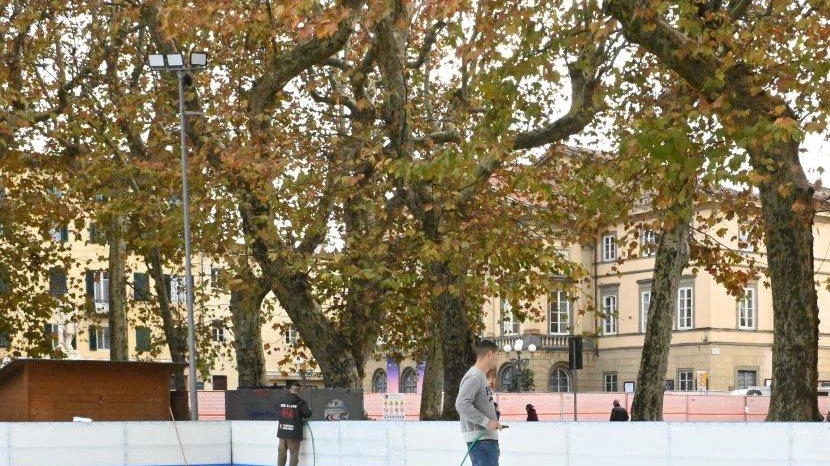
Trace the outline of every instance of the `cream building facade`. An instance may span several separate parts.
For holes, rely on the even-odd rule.
[[[535,391],[550,392],[574,391],[575,375],[578,392],[624,391],[636,389],[655,262],[652,244],[656,237],[649,231],[639,231],[639,246],[619,264],[620,256],[629,252],[625,246],[636,236],[620,225],[600,230],[593,244],[568,246],[561,251],[569,260],[580,263],[592,276],[591,284],[541,297],[532,306],[541,313],[540,318],[520,322],[511,312],[517,305],[493,297],[484,304],[484,328],[480,337],[494,340],[500,348],[521,338],[525,346],[521,356],[533,371]],[[773,316],[771,291],[762,276],[746,285],[744,299],[736,299],[706,271],[689,268],[684,271],[674,306],[674,323],[667,372],[665,376],[667,390],[686,391],[723,391],[774,384],[772,377]],[[830,387],[830,292],[827,285],[830,277],[830,217],[821,214],[816,217],[814,232],[815,275],[820,313],[819,370],[820,386]],[[755,256],[759,264],[766,263],[765,253],[746,247],[747,226],[730,220],[708,229],[708,235],[722,228],[727,232],[720,242],[741,254]],[[574,372],[568,369],[568,338],[574,335],[584,336],[583,369]],[[385,361],[377,360],[368,363],[365,390],[378,392],[386,376]],[[516,360],[516,353],[500,350],[499,389],[505,389]],[[416,367],[415,361],[403,361],[400,367]],[[527,347],[535,344],[536,352],[528,353]],[[703,210],[696,213],[706,216],[711,212]]]
[[[580,392],[635,390],[655,259],[646,245],[655,238],[651,233],[641,234],[641,246],[619,264],[620,255],[628,252],[619,244],[631,240],[630,232],[620,226],[599,231],[594,244],[564,246],[561,253],[591,273],[592,283],[538,298],[532,305],[540,311],[540,318],[520,322],[511,311],[517,305],[492,297],[484,303],[482,337],[493,339],[501,347],[522,338],[525,348],[534,343],[535,353],[522,352],[534,374],[535,391],[574,391],[575,374]],[[684,272],[675,305],[674,328],[666,378],[667,389],[685,391],[723,391],[775,383],[771,380],[772,314],[771,292],[762,277],[748,284],[744,300],[735,298],[706,271],[689,269]],[[57,228],[50,239],[64,244],[77,265],[72,270],[60,271],[45,284],[55,295],[72,294],[78,309],[92,309],[72,315],[55,312],[46,329],[54,347],[62,349],[68,357],[109,360],[106,246],[102,246],[93,225],[81,230]],[[221,287],[223,264],[197,255],[194,259],[194,286],[199,290],[195,304],[196,318],[202,328],[209,325],[209,344],[219,352],[205,378],[199,377],[199,386],[208,389],[233,389],[238,387],[228,306],[229,294]],[[133,360],[170,360],[164,344],[159,354],[151,354],[149,340],[161,341],[160,326],[140,324],[152,305],[153,283],[140,259],[131,257],[128,264],[129,349]],[[319,372],[302,370],[303,360],[280,364],[298,339],[286,314],[270,296],[266,305],[273,310],[263,329],[268,384],[284,384],[287,380],[302,379],[309,385],[323,386]],[[820,313],[819,381],[830,381],[830,294],[825,283],[830,277],[830,216],[818,215],[814,226],[815,267]],[[369,392],[393,390],[408,392],[419,391],[421,371],[415,361],[404,361],[391,370],[389,361],[382,358],[368,361],[364,388]],[[735,250],[765,262],[763,251],[741,250],[742,224],[727,222],[712,229],[726,229],[723,241]],[[567,368],[569,336],[584,336],[584,368],[575,373]],[[169,271],[170,300],[185,315],[182,269]],[[500,352],[500,379],[504,385],[514,364],[515,353]],[[0,335],[0,359],[14,350],[14,335]]]
[[[54,348],[64,353],[67,358],[106,360],[110,358],[110,335],[108,325],[108,286],[107,261],[108,249],[94,225],[89,223],[82,231],[66,227],[55,228],[48,240],[62,244],[75,265],[69,271],[53,267],[48,282],[43,284],[54,297],[66,296],[72,304],[73,312],[55,311],[43,329]],[[197,386],[209,390],[235,389],[239,384],[233,351],[233,333],[230,327],[229,294],[222,285],[224,265],[207,257],[196,255],[193,259],[195,296],[194,313],[201,340],[196,346],[208,345],[217,355],[210,364],[208,377],[198,375]],[[154,283],[141,259],[133,256],[128,258],[126,297],[128,313],[128,347],[131,360],[171,361],[164,339],[159,318],[147,322],[155,294]],[[322,374],[308,369],[306,361],[293,360],[288,364],[280,364],[296,343],[298,336],[286,314],[270,295],[266,304],[270,317],[263,325],[263,342],[266,346],[266,363],[267,385],[283,385],[289,380],[302,380],[308,386],[322,386]],[[183,268],[169,269],[165,273],[170,303],[182,318],[181,326],[185,325],[185,288]],[[17,335],[0,335],[0,360],[14,352]]]

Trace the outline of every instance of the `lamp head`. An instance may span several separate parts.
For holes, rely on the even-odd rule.
[[[183,55],[180,53],[171,53],[166,55],[166,63],[168,67],[173,68],[183,68],[184,66]]]
[[[207,58],[208,54],[204,51],[195,51],[190,53],[190,67],[197,67],[201,68],[206,67],[207,63]]]
[[[150,54],[148,57],[148,64],[151,69],[163,69],[166,65],[165,56],[161,54]]]

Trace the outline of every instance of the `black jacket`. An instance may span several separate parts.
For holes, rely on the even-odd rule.
[[[311,417],[311,411],[306,402],[298,396],[289,392],[280,399],[277,406],[277,420],[279,421],[278,432],[278,437],[286,439],[296,439],[301,440],[303,437],[303,430],[302,425],[303,419]]]
[[[629,416],[625,408],[619,406],[615,406],[612,410],[610,418],[610,421],[629,421]]]

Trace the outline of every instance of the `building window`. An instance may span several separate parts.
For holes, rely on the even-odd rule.
[[[694,369],[680,369],[677,373],[678,391],[694,391]]]
[[[136,327],[135,331],[136,343],[136,352],[149,352],[151,348],[151,332],[149,328],[145,327]]]
[[[86,271],[86,289],[87,297],[92,300],[95,310],[99,312],[108,312],[109,304],[108,298],[109,288],[108,271],[102,270],[95,271]]]
[[[570,319],[570,313],[571,301],[565,291],[557,291],[552,294],[549,304],[549,330],[551,335],[564,335],[569,333]]]
[[[11,346],[11,338],[9,333],[4,331],[5,332],[0,332],[0,348],[10,348]]]
[[[103,303],[108,302],[109,286],[108,271],[100,270],[98,271],[88,271],[87,276],[91,278],[92,288],[88,291],[91,291],[91,297],[95,303]]]
[[[747,389],[754,386],[757,386],[757,371],[753,370],[738,370],[737,373],[735,389]]]
[[[501,302],[502,328],[502,335],[514,335],[519,333],[519,322],[512,310],[512,306],[505,298]]]
[[[606,372],[602,375],[604,379],[603,388],[605,392],[618,392],[618,372]]]
[[[641,332],[645,333],[647,326],[647,321],[649,309],[651,298],[651,289],[647,290],[642,290],[640,294],[641,320]]]
[[[754,247],[750,244],[751,234],[751,226],[747,225],[742,225],[739,230],[738,237],[738,246],[740,250],[745,251],[752,251]]]
[[[227,376],[223,375],[213,375],[212,378],[212,386],[213,390],[223,391],[227,390]]]
[[[415,370],[411,368],[406,368],[401,377],[401,393],[410,393],[412,394],[417,393],[417,385],[418,379],[417,374]]]
[[[105,350],[110,350],[110,336],[109,327],[95,326],[94,325],[89,327],[89,347],[90,351]]]
[[[224,278],[225,272],[221,268],[217,267],[211,267],[211,286],[215,288],[225,288],[225,282]]]
[[[617,259],[616,236],[615,234],[607,234],[602,237],[602,258],[604,262],[613,261]]]
[[[673,379],[667,379],[665,382],[665,391],[674,391],[675,389],[675,380]]]
[[[46,338],[50,341],[52,349],[56,349],[60,344],[60,328],[58,324],[51,323],[47,323],[45,326],[45,332]]]
[[[51,230],[50,234],[51,238],[54,242],[64,243],[68,241],[68,228],[67,224],[62,226],[57,226]]]
[[[98,244],[102,245],[106,243],[106,238],[104,232],[100,229],[96,223],[90,223],[89,228],[89,242],[93,244]]]
[[[148,301],[150,298],[150,294],[149,275],[146,273],[134,273],[133,279],[134,285],[134,300],[139,301]]]
[[[617,306],[617,294],[605,295],[602,298],[603,322],[603,335],[616,335],[618,331]]]
[[[61,267],[53,267],[50,269],[49,286],[50,295],[54,297],[59,297],[67,294],[67,278],[65,270]]]
[[[677,330],[686,330],[693,329],[693,311],[694,307],[693,294],[693,288],[689,287],[682,287],[678,290],[677,323]]]
[[[298,332],[295,327],[291,323],[283,330],[284,336],[284,344],[293,346],[296,345],[298,340]]]
[[[743,298],[738,301],[738,327],[742,330],[752,330],[756,329],[756,290],[753,288],[745,288]]]
[[[220,321],[215,321],[212,326],[211,331],[211,341],[219,343],[225,342],[225,335],[223,323]]]
[[[549,376],[549,392],[558,393],[570,392],[570,378],[567,370],[560,367],[555,367],[551,369]]]
[[[657,234],[655,231],[648,229],[641,231],[640,241],[641,251],[642,257],[652,257],[656,254],[657,244]]]
[[[375,393],[387,393],[387,376],[385,370],[379,369],[374,372],[372,379],[372,391]]]
[[[170,301],[173,303],[185,304],[186,300],[186,295],[185,276],[170,276],[170,285],[169,289]]]

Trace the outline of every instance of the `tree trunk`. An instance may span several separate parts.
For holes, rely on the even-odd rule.
[[[184,333],[182,328],[180,316],[173,314],[173,309],[170,304],[169,292],[161,264],[161,256],[158,249],[154,247],[145,255],[145,261],[150,276],[153,280],[159,306],[158,311],[162,321],[163,330],[172,362],[181,363],[186,363],[187,346]],[[186,392],[188,389],[183,371],[175,371],[174,376],[175,391]]]
[[[798,159],[798,143],[792,140],[770,146],[767,150],[750,149],[752,164],[756,171],[762,174],[763,180],[759,185],[773,303],[774,336],[772,353],[773,385],[772,397],[767,421],[821,421],[817,398],[818,374],[817,370],[818,352],[818,308],[814,277],[813,237],[812,228],[815,211],[812,188],[807,181]],[[764,161],[774,159],[779,169],[768,170],[769,165]]]
[[[354,361],[359,378],[363,380],[365,376],[365,362],[377,344],[378,332],[383,314],[381,291],[377,281],[364,279],[353,280],[346,292],[345,310],[340,327],[340,331],[348,345]]]
[[[460,292],[463,278],[451,272],[446,262],[433,262],[430,268],[437,287],[442,290],[433,299],[433,304],[435,315],[439,315],[443,326],[442,350],[444,372],[443,376],[444,400],[442,412],[442,418],[446,420],[458,420],[459,416],[455,408],[455,403],[461,380],[468,370],[475,362],[474,340],[475,336],[471,330]]]
[[[818,305],[815,287],[812,228],[815,212],[813,191],[799,162],[798,149],[801,130],[798,118],[781,95],[771,94],[767,89],[775,85],[768,74],[751,69],[744,63],[740,54],[731,57],[727,66],[715,53],[679,53],[687,47],[690,39],[655,12],[643,13],[637,2],[610,0],[604,6],[621,24],[626,38],[641,45],[657,56],[658,60],[676,73],[711,102],[723,99],[724,105],[718,106],[728,112],[723,120],[732,132],[741,136],[736,142],[748,152],[760,195],[773,303],[774,334],[773,347],[773,389],[768,421],[817,421],[821,419],[817,404]]]
[[[293,274],[278,274],[273,283],[273,290],[282,306],[286,311],[320,368],[326,388],[362,388],[362,380],[348,342],[345,336],[334,328],[311,293],[311,287],[306,275],[299,273]]]
[[[230,309],[233,326],[234,345],[240,389],[247,389],[263,387],[266,383],[265,357],[262,339],[262,320],[260,311],[262,302],[268,292],[268,286],[249,274],[237,276],[230,286]]]
[[[127,317],[125,293],[126,286],[125,282],[126,264],[125,260],[126,246],[124,239],[124,220],[121,215],[116,214],[112,215],[109,239],[108,275],[109,279],[109,311],[108,315],[110,338],[110,361],[129,361]]]
[[[822,421],[817,400],[818,376],[818,308],[814,274],[813,227],[815,211],[814,190],[807,179],[799,160],[799,144],[794,130],[783,130],[776,125],[781,119],[788,118],[797,126],[798,117],[779,97],[755,91],[755,76],[739,65],[728,78],[728,95],[731,103],[745,112],[738,121],[744,128],[765,127],[770,131],[777,129],[774,134],[762,132],[742,143],[750,155],[750,162],[758,178],[773,303],[774,336],[772,353],[773,385],[772,397],[767,421]],[[786,109],[780,117],[776,117],[782,107]]]
[[[427,357],[421,395],[421,402],[419,416],[420,420],[442,420],[443,381],[444,374],[442,326],[435,323],[432,327],[430,335],[428,337],[430,341],[430,349]]]
[[[692,219],[693,205],[686,204],[686,213],[671,220],[676,223],[662,233],[657,249],[644,343],[631,416],[631,421],[662,421],[664,389],[671,341],[675,307],[680,279],[689,259],[689,223]]]

